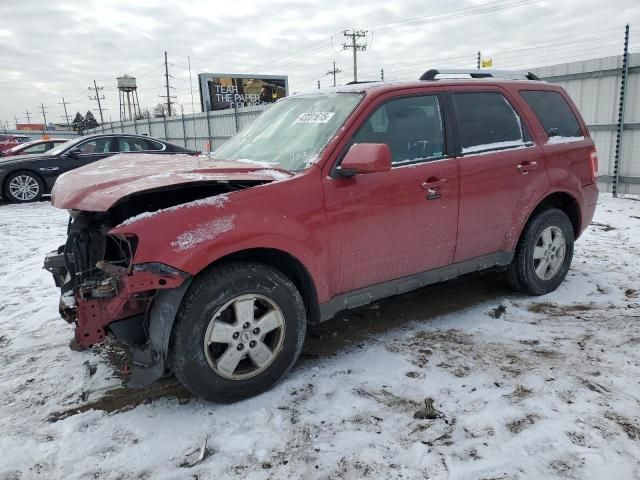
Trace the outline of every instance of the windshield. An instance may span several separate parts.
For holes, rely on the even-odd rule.
[[[81,137],[62,143],[58,145],[46,152],[49,155],[57,155],[63,152],[77,144],[82,141],[88,139],[88,137]]]
[[[303,170],[318,157],[328,142],[361,100],[363,95],[352,93],[326,93],[299,97],[288,97],[277,102],[248,126],[214,152],[214,157],[222,160],[253,161],[265,162],[287,170],[294,171]]]

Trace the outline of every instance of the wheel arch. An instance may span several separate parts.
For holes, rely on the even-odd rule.
[[[564,191],[558,191],[550,194],[543,198],[534,209],[529,216],[525,225],[540,212],[550,208],[557,208],[567,214],[571,222],[576,240],[582,230],[580,205],[574,196]]]
[[[538,213],[550,208],[557,208],[564,212],[569,218],[574,231],[574,239],[577,239],[583,229],[582,220],[582,214],[579,202],[574,195],[565,191],[555,191],[549,193],[536,202],[527,215],[524,220],[514,221],[504,238],[501,249],[505,251],[514,251],[527,226]]]
[[[307,313],[309,323],[318,323],[320,320],[320,313],[317,289],[314,281],[309,271],[299,259],[289,253],[279,249],[259,247],[241,250],[222,256],[211,263],[196,275],[200,275],[204,272],[212,268],[225,264],[237,262],[256,262],[265,264],[279,271],[288,277],[294,284],[299,291],[303,299]]]

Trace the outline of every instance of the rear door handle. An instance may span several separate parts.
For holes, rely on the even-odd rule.
[[[517,168],[521,173],[526,175],[530,170],[535,170],[539,164],[535,161],[525,161],[519,164],[518,164]]]
[[[429,179],[426,181],[422,183],[421,187],[425,190],[431,191],[439,188],[442,187],[448,183],[448,181],[446,178],[438,179],[433,178],[435,179]]]
[[[58,171],[59,169],[59,167],[43,167],[38,169],[41,171]]]

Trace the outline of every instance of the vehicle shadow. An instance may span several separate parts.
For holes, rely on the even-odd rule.
[[[334,319],[309,327],[298,366],[332,356],[352,348],[365,348],[368,339],[382,335],[406,326],[415,321],[428,322],[439,315],[450,314],[493,299],[497,300],[511,292],[497,270],[471,274],[452,280],[386,299],[356,309],[339,312]],[[130,410],[141,404],[146,404],[161,398],[177,398],[180,403],[187,403],[193,396],[172,376],[168,376],[146,388],[137,390],[129,389],[124,386],[105,392],[100,398],[51,415],[48,421],[53,422],[93,409],[109,412]],[[116,351],[121,348],[107,342],[107,356],[117,374],[122,370],[125,353]],[[298,369],[294,367],[292,375]]]
[[[379,336],[417,321],[427,322],[437,316],[456,312],[493,299],[499,299],[512,292],[503,280],[501,272],[495,271],[471,274],[449,281],[425,287],[412,292],[381,300],[372,304],[351,310],[341,312],[333,319],[311,327],[308,331],[301,355],[302,359],[329,357],[351,347],[363,347],[371,336]]]

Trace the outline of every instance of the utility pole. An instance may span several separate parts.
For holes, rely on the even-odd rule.
[[[66,103],[64,97],[62,97],[62,103],[58,102],[58,104],[62,104],[64,108],[65,116],[67,127],[71,126],[70,125],[69,118],[67,111],[66,105],[69,103],[67,101]]]
[[[43,131],[47,129],[46,111],[47,106],[46,108],[41,102],[41,111],[43,116],[44,122],[44,127]]]
[[[25,114],[27,118],[27,122],[30,126],[31,123],[30,122],[30,117],[31,111],[30,113],[28,109],[27,109],[25,113]]]
[[[343,43],[343,49],[353,49],[353,62],[354,78],[354,82],[357,82],[357,51],[359,50],[363,51],[366,50],[366,44],[358,44],[357,42],[359,38],[366,37],[367,31],[359,30],[354,30],[350,31],[348,30],[343,31],[343,35],[351,39],[351,43]]]
[[[481,68],[481,53],[479,50],[477,53],[477,69],[480,70]]]
[[[18,130],[18,117],[16,116],[14,116],[15,124],[15,129]]]
[[[101,124],[105,123],[104,122],[103,115],[103,110],[101,106],[100,100],[105,98],[103,94],[101,97],[99,91],[103,90],[104,87],[98,87],[95,80],[94,81],[94,85],[93,89],[95,92],[95,97],[89,96],[90,101],[91,100],[97,100],[99,112],[100,114]],[[92,87],[88,87],[89,90],[92,90]]]
[[[171,107],[171,98],[176,98],[175,96],[173,97],[170,94],[170,89],[169,80],[170,74],[169,76],[168,69],[167,53],[165,50],[164,54],[165,62],[164,60],[165,68],[165,76],[166,84],[165,82],[166,92],[166,96],[161,95],[162,98],[166,98],[167,104],[167,109],[168,115],[166,116],[171,116],[172,112]]]
[[[333,61],[333,69],[328,71],[326,74],[327,75],[332,75],[333,77],[333,87],[336,87],[336,74],[341,72],[343,71],[339,69],[336,67],[336,63],[337,62]]]
[[[384,68],[381,68],[380,73],[381,71],[380,75],[381,73],[381,81],[384,81]]]

